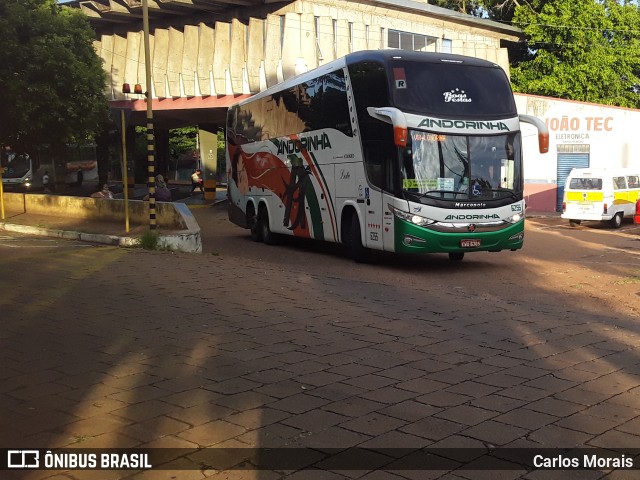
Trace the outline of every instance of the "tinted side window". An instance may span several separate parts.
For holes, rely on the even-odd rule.
[[[322,113],[320,123],[326,128],[334,128],[349,136],[352,136],[351,123],[347,98],[345,78],[342,70],[339,70],[321,77],[322,85]]]
[[[352,136],[351,121],[350,121],[344,73],[340,70],[300,84],[299,116],[305,125],[304,131],[310,131],[324,129],[336,129],[348,136]]]
[[[368,114],[367,107],[375,107],[390,106],[388,90],[388,81],[386,71],[383,65],[375,62],[363,62],[349,66],[349,73],[353,89],[360,132],[362,140],[366,172],[371,184],[386,190],[393,190],[391,181],[394,163],[397,158],[397,153],[394,145],[392,125],[372,117]]]

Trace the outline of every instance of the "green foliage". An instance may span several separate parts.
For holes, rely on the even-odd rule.
[[[141,235],[139,243],[142,248],[146,250],[159,250],[161,246],[160,244],[158,232],[153,230],[147,230]]]
[[[498,21],[511,22],[516,8],[521,4],[526,4],[535,11],[539,11],[543,4],[549,0],[531,0],[527,1],[517,0],[434,0],[429,2],[437,6],[479,17],[487,18]]]
[[[636,108],[640,106],[640,100],[637,90],[640,72],[640,11],[638,6],[628,2],[620,3],[613,0],[551,0],[544,5],[539,13],[527,6],[517,7],[513,22],[524,31],[529,46],[528,57],[510,70],[515,91],[582,101]]]
[[[197,149],[197,141],[198,129],[195,127],[185,127],[170,130],[169,149],[171,158],[177,158],[186,153],[189,153]]]
[[[102,64],[93,47],[94,34],[85,15],[78,9],[72,9],[58,5],[55,0],[0,0],[0,76],[3,86],[0,90],[0,110],[5,121],[0,122],[0,141],[9,142],[19,147],[30,147],[47,144],[61,144],[78,141],[94,135],[108,118],[107,102],[104,93],[106,77]]]

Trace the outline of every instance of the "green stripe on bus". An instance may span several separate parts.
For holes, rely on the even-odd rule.
[[[311,223],[313,227],[313,238],[323,240],[324,236],[322,217],[316,192],[310,178],[309,180],[305,195],[306,201],[309,207]]]

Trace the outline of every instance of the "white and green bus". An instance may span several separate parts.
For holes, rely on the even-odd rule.
[[[543,122],[534,117],[518,115],[509,81],[504,71],[495,63],[458,55],[390,50],[356,52],[272,87],[230,107],[227,119],[227,157],[229,220],[250,230],[252,239],[273,244],[279,235],[292,235],[345,244],[356,261],[365,261],[370,250],[407,253],[448,253],[451,260],[461,260],[466,252],[516,250],[523,246],[524,231],[523,166],[520,121],[537,126],[540,152],[548,150],[548,133]]]

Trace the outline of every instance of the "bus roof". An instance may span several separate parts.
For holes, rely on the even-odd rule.
[[[397,49],[388,49],[384,50],[366,50],[351,53],[309,71],[288,79],[237,103],[240,105],[252,102],[252,101],[292,87],[349,65],[367,61],[375,61],[380,63],[387,64],[392,60],[400,59],[428,63],[437,63],[444,62],[454,64],[462,64],[490,68],[502,68],[495,63],[485,60],[462,55],[441,53],[409,51]]]

